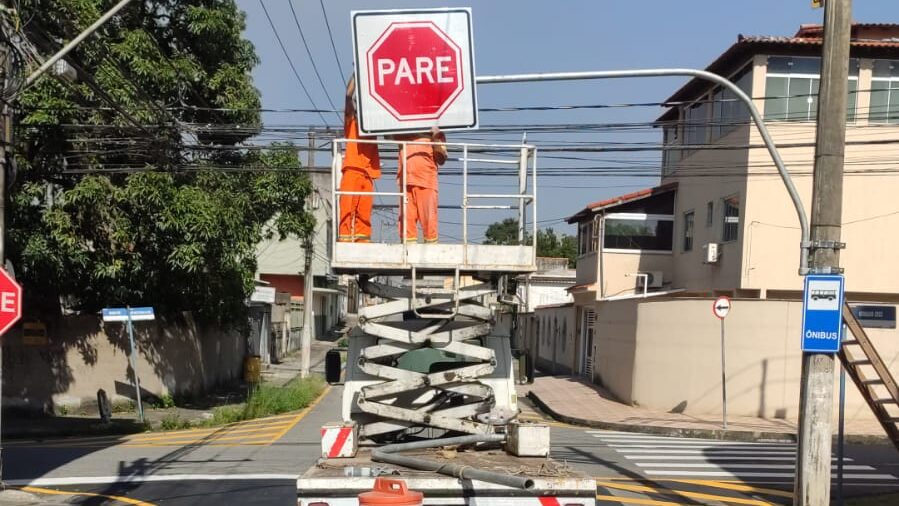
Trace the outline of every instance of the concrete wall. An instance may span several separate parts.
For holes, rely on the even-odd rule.
[[[535,312],[532,320],[531,333],[535,342],[533,349],[536,368],[552,374],[569,375],[576,369],[577,346],[576,331],[576,311],[574,305],[565,305],[539,308]]]
[[[711,299],[634,300],[598,303],[598,373],[602,383],[624,402],[661,410],[674,410],[697,414],[719,414],[721,410],[720,329],[719,321],[711,315]],[[801,321],[801,301],[736,300],[726,321],[728,414],[793,419],[797,419],[801,360],[799,345]],[[869,335],[894,376],[899,375],[899,332],[895,329],[867,329]],[[850,380],[847,398],[847,420],[872,420],[873,416]]]
[[[662,271],[666,282],[671,280],[672,272],[672,255],[663,253],[658,254],[650,253],[642,253],[636,252],[630,253],[617,252],[613,253],[607,252],[602,253],[603,263],[602,278],[603,292],[597,291],[597,299],[601,298],[603,293],[606,297],[611,297],[635,293],[643,291],[637,289],[639,278],[633,275],[639,272]]]
[[[85,403],[95,403],[98,390],[102,388],[112,400],[134,398],[129,360],[129,343],[125,325],[116,323],[104,324],[95,316],[76,316],[47,321],[48,335],[47,345],[30,346],[23,344],[20,331],[13,330],[3,339],[3,405],[48,411],[57,406],[77,407]],[[176,318],[135,324],[135,337],[139,349],[137,370],[143,395],[188,394],[204,392],[219,384],[241,378],[246,348],[246,339],[236,332],[228,332],[200,327],[189,314]]]

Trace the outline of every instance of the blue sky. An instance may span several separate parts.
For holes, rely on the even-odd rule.
[[[257,0],[237,0],[238,6],[248,13],[246,36],[252,41],[262,61],[253,74],[266,109],[330,107],[325,92],[318,81],[287,2],[291,1],[316,65],[333,104],[342,108],[343,77],[352,71],[350,11],[358,10],[461,6],[473,9],[476,70],[478,75],[560,71],[574,71],[668,67],[704,67],[734,42],[738,35],[793,35],[802,23],[820,23],[824,10],[812,8],[810,0],[754,0],[620,1],[578,0],[534,1],[530,0],[406,1],[324,0],[337,53],[335,59],[319,0],[264,0],[265,4],[315,104],[309,102],[294,77]],[[481,107],[611,104],[663,101],[685,81],[677,78],[480,86],[477,96]],[[573,214],[587,203],[657,183],[652,177],[588,176],[540,178],[539,219],[544,225],[571,233],[569,226],[550,221]],[[655,106],[570,111],[481,113],[481,127],[515,124],[642,122],[654,120],[662,111]],[[585,134],[529,135],[529,141],[536,143],[575,139],[589,141],[659,142],[659,130],[645,128],[630,132],[621,131]],[[894,0],[857,0],[853,8],[855,20],[863,22],[899,22],[899,3]],[[322,125],[320,118],[314,114],[265,113],[266,125]],[[651,152],[628,156],[607,153],[596,157],[599,165],[630,163],[658,166],[659,154]],[[516,141],[522,132],[501,136],[462,132],[450,134],[450,140],[468,139]],[[443,235],[459,235],[452,212],[441,213]],[[458,196],[447,177],[448,188],[441,187],[441,203],[449,203]],[[483,216],[471,221],[481,224],[471,232],[476,237],[495,216]],[[386,192],[396,187],[387,177],[378,184]],[[541,166],[562,166],[567,162],[541,159]],[[336,126],[337,116],[332,113],[324,117]],[[489,184],[506,185],[510,180],[496,179]],[[329,163],[322,155],[316,163]]]

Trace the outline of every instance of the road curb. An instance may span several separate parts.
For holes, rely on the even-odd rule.
[[[565,415],[556,411],[531,390],[526,396],[542,410],[558,421],[589,428],[665,436],[708,439],[745,442],[776,441],[796,442],[797,438],[795,434],[763,431],[744,431],[713,429],[696,429],[620,423],[581,418]],[[863,435],[845,435],[845,442],[853,444],[892,444],[885,436]]]

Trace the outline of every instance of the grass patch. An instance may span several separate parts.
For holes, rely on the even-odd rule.
[[[305,408],[318,397],[324,388],[324,380],[320,377],[314,376],[307,378],[294,380],[282,387],[264,384],[260,385],[253,391],[245,404],[233,406],[223,406],[213,410],[213,417],[201,423],[200,426],[217,426],[252,419],[276,415]]]
[[[862,497],[850,498],[845,501],[846,506],[894,506],[899,503],[899,494],[888,494],[886,495],[882,495]]]
[[[187,429],[191,428],[193,424],[188,420],[182,419],[177,413],[171,413],[163,417],[159,425],[160,430],[167,431]]]

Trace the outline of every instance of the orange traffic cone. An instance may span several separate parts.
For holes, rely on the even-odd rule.
[[[400,480],[384,478],[376,478],[373,490],[359,494],[358,498],[360,506],[421,506],[423,503],[423,495],[421,492],[408,490],[404,481]]]

